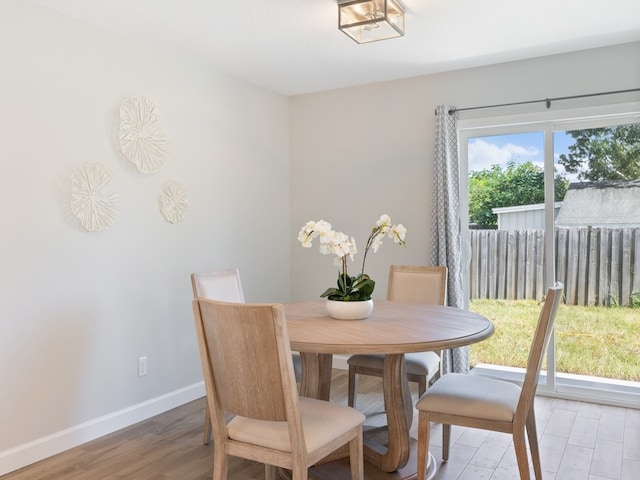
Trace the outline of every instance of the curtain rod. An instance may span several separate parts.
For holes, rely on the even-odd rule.
[[[640,88],[634,88],[632,89],[620,90],[595,93],[578,95],[558,97],[518,102],[498,104],[481,106],[460,108],[454,108],[449,110],[448,113],[451,114],[462,111],[511,106],[538,103],[545,103],[547,109],[549,109],[552,101],[557,101],[581,98],[617,94],[627,93],[640,91]]]

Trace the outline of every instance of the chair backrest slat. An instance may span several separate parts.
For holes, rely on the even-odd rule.
[[[546,299],[539,315],[538,321],[530,349],[524,381],[522,387],[522,391],[517,410],[522,415],[526,415],[529,409],[530,404],[533,400],[538,383],[543,359],[549,343],[555,322],[556,315],[562,296],[563,284],[559,282],[554,286],[548,289]]]
[[[447,277],[447,268],[443,266],[409,266],[391,265],[389,273],[389,278],[387,295],[387,299],[395,301],[441,305],[446,305]]]

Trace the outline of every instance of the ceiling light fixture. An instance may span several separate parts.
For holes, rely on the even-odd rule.
[[[395,0],[356,0],[354,1],[347,1],[339,4],[339,29],[359,44],[397,37],[404,35],[404,8]]]

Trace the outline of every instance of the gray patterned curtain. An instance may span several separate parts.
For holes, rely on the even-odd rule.
[[[463,287],[463,262],[461,240],[459,189],[459,169],[457,135],[457,124],[455,114],[449,114],[450,106],[442,105],[436,108],[436,123],[432,215],[432,245],[430,255],[431,264],[447,266],[448,272],[448,305],[459,308],[464,308]],[[463,347],[445,351],[441,360],[443,373],[455,372],[464,373],[469,372],[469,347]]]

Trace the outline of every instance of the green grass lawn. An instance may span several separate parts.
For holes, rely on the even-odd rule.
[[[557,372],[587,375],[623,380],[640,381],[640,308],[570,306],[561,304],[556,318]],[[494,321],[495,334],[487,340],[471,346],[471,365],[482,363],[520,367],[525,367],[531,340],[541,307],[536,301],[485,300],[471,300],[470,310],[480,313]]]

